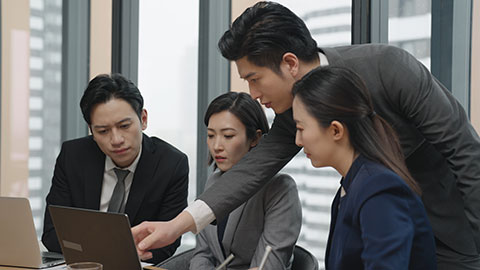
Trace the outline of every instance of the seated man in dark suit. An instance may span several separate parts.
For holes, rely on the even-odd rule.
[[[47,206],[45,214],[42,242],[51,251],[62,252],[48,210],[48,205],[59,205],[113,212],[120,212],[128,214],[131,225],[134,226],[144,221],[164,221],[172,219],[187,206],[188,184],[188,174],[189,170],[187,156],[171,145],[156,137],[150,137],[141,132],[147,128],[147,112],[143,107],[143,99],[137,87],[130,81],[118,74],[111,75],[99,75],[89,83],[80,102],[81,111],[93,135],[64,142],[56,162],[51,188],[46,198]],[[180,242],[179,237],[174,243],[166,247],[154,250],[151,262],[157,263],[173,255]]]

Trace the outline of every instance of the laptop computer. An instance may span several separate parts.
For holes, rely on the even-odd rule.
[[[50,214],[67,264],[76,262],[89,261],[101,263],[104,270],[119,270],[123,269],[134,270],[141,270],[142,266],[136,250],[128,218],[126,214],[112,213],[83,209],[51,205],[49,208]]]
[[[61,254],[49,252],[41,252],[34,225],[30,204],[27,198],[5,197],[0,197],[0,265],[5,266],[10,266],[34,268],[45,268],[64,263],[63,257]]]

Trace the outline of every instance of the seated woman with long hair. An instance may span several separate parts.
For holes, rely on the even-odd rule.
[[[401,149],[396,135],[392,127],[375,112],[370,95],[360,77],[346,68],[328,67],[315,68],[294,85],[292,92],[294,96],[293,113],[297,128],[296,144],[301,146],[314,167],[331,166],[342,175],[341,186],[333,201],[330,231],[325,260],[326,269],[423,269],[436,269],[435,245],[433,233],[420,197],[420,189],[406,167]]]
[[[217,225],[208,225],[197,237],[197,243],[193,257],[190,263],[190,270],[214,269],[231,254],[235,256],[232,262],[228,265],[226,269],[245,269],[259,266],[267,245],[272,246],[272,251],[269,255],[264,268],[273,270],[290,269],[293,250],[300,232],[302,220],[301,206],[295,182],[290,176],[283,174],[277,174],[261,189],[250,199],[234,211],[225,220],[217,220]],[[208,132],[207,142],[210,155],[210,164],[214,163],[214,172],[207,181],[206,188],[218,181],[219,176],[234,166],[248,151],[259,143],[262,135],[268,132],[268,124],[262,108],[259,103],[252,99],[248,94],[242,93],[229,92],[218,97],[211,102],[206,112],[204,120]]]

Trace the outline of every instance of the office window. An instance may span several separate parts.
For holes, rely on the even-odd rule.
[[[311,34],[317,42],[318,46],[330,47],[342,45],[347,45],[351,44],[351,1],[346,0],[336,1],[325,1],[305,0],[301,1],[285,0],[280,0],[279,3],[287,7],[300,17],[306,24]]]
[[[473,4],[472,19],[472,28],[471,67],[471,92],[470,107],[471,109],[470,114],[472,123],[478,133],[480,134],[480,77],[473,74],[480,74],[480,2],[476,0]]]
[[[388,5],[389,8],[388,35],[389,44],[402,48],[411,53],[428,68],[430,69],[430,60],[431,16],[431,0],[389,0]]]
[[[1,144],[1,183],[0,192],[2,196],[15,196],[28,197],[33,211],[35,226],[39,237],[43,226],[43,217],[45,205],[45,198],[50,186],[55,160],[60,148],[60,121],[62,45],[62,2],[49,0],[24,0],[20,1],[2,1],[2,43]]]
[[[190,173],[189,178],[189,203],[194,200],[196,193],[196,186],[197,96],[198,37],[199,3],[193,0],[184,1],[180,3],[173,1],[141,0],[139,8],[139,41],[138,86],[145,100],[145,107],[148,112],[148,126],[145,133],[151,136],[156,136],[172,144],[185,153],[189,158]],[[194,248],[195,240],[193,234],[187,234],[182,239],[182,246],[176,252],[189,248]]]

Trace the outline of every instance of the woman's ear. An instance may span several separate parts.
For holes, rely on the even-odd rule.
[[[346,133],[346,131],[344,125],[340,122],[336,120],[332,121],[329,127],[330,133],[332,135],[332,139],[335,141],[338,141],[344,138]]]
[[[262,136],[262,133],[260,129],[257,129],[256,132],[255,136],[252,140],[250,144],[250,146],[251,148],[255,147],[258,143]]]

